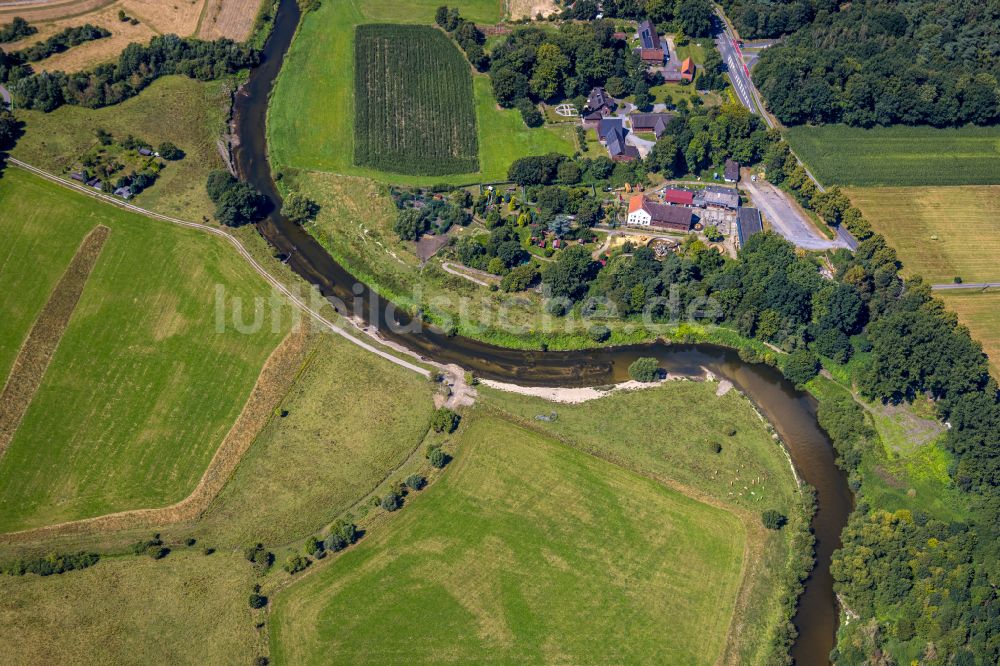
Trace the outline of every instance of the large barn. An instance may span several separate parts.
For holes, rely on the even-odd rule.
[[[627,219],[627,224],[632,226],[655,227],[672,230],[686,232],[692,228],[694,220],[693,214],[689,208],[658,203],[647,200],[643,194],[637,194],[631,198]]]

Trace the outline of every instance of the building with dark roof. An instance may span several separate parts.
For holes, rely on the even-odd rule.
[[[663,48],[643,48],[639,50],[640,59],[646,64],[653,66],[659,66],[664,64],[666,53]]]
[[[640,157],[638,150],[635,146],[627,144],[625,140],[626,134],[626,130],[620,126],[615,127],[606,135],[605,142],[611,159],[615,161],[632,161]]]
[[[724,180],[730,183],[734,183],[738,182],[739,178],[740,164],[732,159],[727,159],[725,163],[724,172]]]
[[[616,129],[623,130],[623,122],[621,118],[603,118],[598,122],[597,131],[598,137],[601,142],[606,142],[608,135]]]
[[[701,207],[706,207],[723,208],[729,210],[736,210],[739,206],[739,194],[735,188],[710,185],[695,196],[695,205]]]
[[[648,200],[640,193],[631,198],[626,221],[628,225],[638,226],[655,227],[685,232],[690,231],[694,221],[694,217],[691,209],[681,206],[674,206],[652,202]]]
[[[634,132],[646,131],[653,132],[658,139],[666,130],[666,125],[674,118],[673,114],[663,113],[640,113],[631,116],[632,128]]]
[[[592,112],[599,112],[603,115],[608,115],[614,111],[616,107],[614,99],[610,97],[602,87],[594,87],[591,91],[587,99],[586,107]]]
[[[638,35],[641,49],[661,49],[660,37],[651,21],[647,19],[638,24]]]
[[[743,247],[748,239],[753,235],[763,231],[762,221],[758,208],[739,207],[737,215],[736,224],[737,235],[739,246]]]

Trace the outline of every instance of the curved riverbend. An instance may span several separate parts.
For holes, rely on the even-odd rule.
[[[409,333],[386,326],[385,310],[359,307],[352,313],[379,327],[383,336],[435,361],[458,364],[482,377],[527,385],[568,386],[601,385],[627,380],[627,366],[639,356],[655,356],[670,373],[700,375],[706,369],[730,380],[755,403],[787,445],[794,465],[802,479],[817,490],[818,509],[812,524],[817,540],[817,564],[805,587],[794,622],[800,633],[791,652],[798,664],[828,664],[839,616],[829,566],[832,553],[840,544],[840,535],[854,503],[843,473],[836,467],[830,440],[817,424],[815,400],[794,388],[774,368],[744,363],[733,350],[711,345],[667,345],[660,343],[584,351],[544,352],[506,349],[459,336],[448,336],[426,326]],[[264,49],[263,61],[236,97],[234,119],[239,143],[233,149],[238,172],[273,202],[281,202],[268,163],[265,123],[269,96],[286,52],[294,36],[301,15],[296,0],[281,0],[272,33]],[[367,303],[372,294],[330,256],[313,237],[283,217],[276,206],[258,226],[259,231],[279,253],[290,255],[289,266],[308,282],[318,286],[323,294],[347,304]],[[398,313],[394,323],[409,323],[405,314]]]

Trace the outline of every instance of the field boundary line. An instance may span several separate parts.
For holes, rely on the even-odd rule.
[[[0,458],[4,455],[43,381],[49,365],[57,350],[91,274],[98,261],[110,231],[109,227],[97,224],[82,240],[65,270],[53,289],[24,340],[7,377],[0,396]]]
[[[146,217],[201,231],[224,239],[230,243],[250,266],[269,284],[303,312],[307,314],[323,327],[366,350],[402,367],[427,377],[431,377],[431,371],[387,352],[350,334],[341,326],[331,321],[309,306],[259,263],[236,237],[226,231],[200,223],[185,220],[154,212],[134,205],[88,187],[69,182],[51,173],[12,157],[7,160],[14,165],[66,188],[89,196],[98,200]]]
[[[176,503],[165,507],[133,509],[24,530],[0,534],[0,543],[7,544],[42,538],[167,525],[195,519],[208,508],[221,491],[287,392],[283,387],[294,382],[300,370],[300,364],[291,362],[303,355],[310,337],[308,327],[300,322],[289,332],[268,357],[239,415],[223,439],[198,483],[188,496]]]

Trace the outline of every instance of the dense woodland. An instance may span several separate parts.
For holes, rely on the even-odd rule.
[[[115,63],[100,65],[89,71],[68,74],[61,71],[34,73],[19,54],[9,54],[0,50],[0,80],[10,88],[17,106],[24,108],[51,111],[65,104],[97,108],[115,104],[134,96],[158,77],[175,74],[203,80],[212,80],[255,65],[259,62],[259,52],[247,46],[225,39],[210,42],[193,39],[183,39],[173,34],[153,38],[147,46],[133,43],[125,48]]]
[[[580,0],[564,10],[561,14],[562,18],[579,20],[593,20],[599,12],[608,18],[621,18],[639,21],[650,19],[655,23],[661,33],[671,33],[693,37],[705,37],[712,34],[714,12],[710,0],[606,0],[599,5],[595,0]]]
[[[757,39],[776,38],[793,32],[808,25],[822,12],[837,12],[839,3],[833,0],[720,0],[720,3],[742,39]]]
[[[964,0],[944,3],[931,0],[892,2],[884,0],[863,0],[843,5],[840,11],[819,10],[814,21],[763,52],[753,75],[772,112],[785,124],[842,122],[857,126],[902,124],[959,125],[970,123],[989,125],[1000,121],[1000,50],[994,47],[1000,42],[1000,8],[996,4]],[[744,18],[752,8],[777,6],[754,1],[737,3]]]

